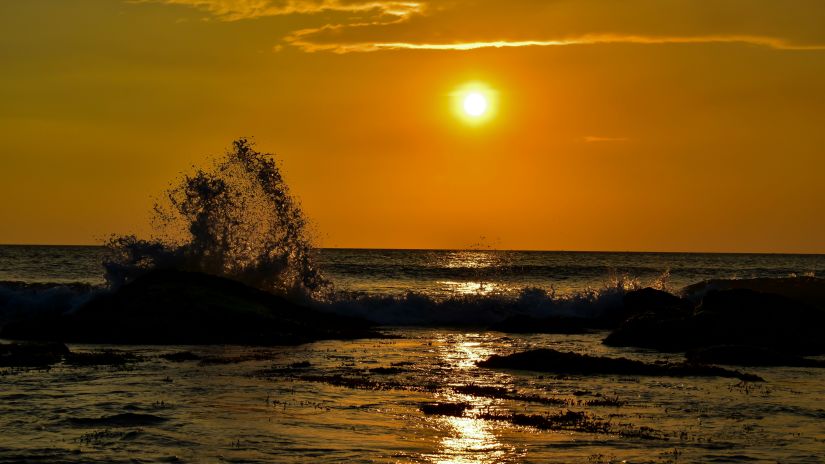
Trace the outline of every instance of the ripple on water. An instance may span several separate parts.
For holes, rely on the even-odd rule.
[[[325,462],[419,462],[442,463],[543,462],[722,462],[741,461],[817,462],[814,457],[825,455],[822,400],[825,395],[825,370],[769,368],[753,369],[769,381],[761,386],[716,378],[639,378],[620,376],[570,376],[477,368],[475,363],[492,355],[543,347],[649,361],[675,356],[601,346],[599,334],[526,336],[430,329],[389,329],[404,338],[391,340],[325,341],[299,347],[267,348],[221,347],[125,347],[143,357],[127,369],[60,365],[48,371],[28,371],[3,378],[0,448],[0,462],[33,461],[90,462],[164,461]],[[607,432],[592,433],[576,428],[543,430],[529,424],[564,416],[568,411],[583,412],[588,420],[607,424]],[[450,414],[422,411],[422,404],[466,404]],[[177,362],[157,356],[188,351]],[[73,351],[97,347],[72,346]],[[637,432],[648,430],[653,439]],[[204,363],[203,358],[224,360]]]

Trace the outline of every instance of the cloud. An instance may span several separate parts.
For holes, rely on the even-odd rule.
[[[667,44],[744,44],[778,50],[825,51],[825,28],[820,27],[825,18],[825,2],[818,0],[797,0],[792,9],[783,0],[715,0],[709,3],[685,0],[550,0],[539,2],[532,0],[455,0],[449,1],[415,0],[134,0],[132,1],[185,5],[200,10],[221,21],[233,21],[280,16],[307,15],[317,17],[318,25],[295,30],[283,37],[280,43],[307,52],[355,53],[394,50],[422,50],[465,51],[489,48],[545,47],[610,44],[662,45]]]
[[[375,16],[386,15],[397,17],[401,17],[420,12],[423,7],[423,3],[412,1],[386,1],[374,0],[370,1],[346,0],[283,0],[279,1],[271,0],[130,0],[134,3],[159,3],[171,5],[179,5],[192,7],[207,13],[216,19],[224,21],[235,21],[276,16],[285,16],[299,14],[309,15],[327,12],[338,12],[355,13],[370,12]]]
[[[385,50],[445,50],[466,51],[487,48],[546,47],[556,46],[612,44],[689,44],[739,43],[766,47],[779,50],[825,50],[825,44],[813,44],[807,45],[790,43],[781,39],[770,37],[748,36],[705,36],[683,37],[665,37],[630,35],[587,35],[578,37],[550,40],[507,40],[441,43],[379,42],[344,43],[315,43],[307,38],[319,30],[309,29],[293,33],[285,39],[289,44],[308,52],[327,51],[337,53],[370,52]]]

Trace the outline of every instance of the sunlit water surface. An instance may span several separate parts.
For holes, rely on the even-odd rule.
[[[599,288],[618,276],[637,279],[643,284],[649,284],[665,276],[674,289],[711,278],[785,277],[792,275],[811,275],[822,276],[825,272],[825,255],[592,252],[576,252],[477,250],[318,249],[317,265],[338,290],[378,296],[401,295],[411,292],[435,298],[442,298],[457,295],[482,295],[494,293],[516,293],[526,287],[539,288],[563,294]],[[51,246],[18,246],[0,245],[0,292],[5,281],[52,283],[81,282],[95,284],[104,284],[103,262],[107,253],[103,247]]]
[[[0,378],[0,462],[347,462],[494,463],[506,462],[596,463],[607,462],[821,462],[825,453],[825,370],[797,368],[748,368],[768,381],[763,384],[742,384],[733,379],[599,376],[554,376],[530,372],[496,371],[476,367],[475,362],[494,354],[545,346],[584,353],[655,360],[668,355],[602,346],[602,334],[521,336],[432,329],[386,329],[397,339],[321,342],[295,347],[265,348],[233,347],[119,347],[142,356],[140,361],[121,367],[73,367],[60,365],[50,370],[5,370]],[[556,413],[568,409],[634,427],[649,427],[667,439],[644,439],[597,433],[545,431],[477,417],[482,412]],[[464,385],[502,386],[523,393],[571,400],[567,407],[459,394],[450,388]],[[295,378],[310,375],[326,379],[336,374],[396,387],[382,390],[351,388]],[[433,402],[468,402],[471,407],[458,417],[422,414],[420,405]],[[156,356],[184,350],[215,359],[225,358],[227,363],[171,362]],[[126,413],[143,414],[144,423],[86,424],[82,419],[96,419]],[[580,406],[577,402],[613,396],[627,403],[621,406]],[[306,360],[310,368],[271,371]],[[72,345],[74,351],[99,350],[100,346]],[[390,373],[369,372],[377,367],[397,367]]]

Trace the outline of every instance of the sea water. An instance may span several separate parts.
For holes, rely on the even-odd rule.
[[[777,367],[741,368],[767,380],[759,384],[724,378],[684,378],[607,375],[558,375],[479,368],[475,363],[492,355],[543,347],[592,355],[632,358],[645,361],[681,360],[683,355],[601,345],[605,332],[574,335],[514,335],[468,327],[382,326],[387,339],[317,342],[295,347],[181,346],[116,346],[138,357],[124,365],[76,366],[61,363],[50,369],[0,369],[0,462],[396,462],[455,463],[538,462],[563,463],[650,462],[824,462],[825,447],[825,369]],[[561,298],[611,286],[613,280],[663,283],[673,289],[708,278],[778,277],[803,274],[819,276],[825,272],[825,257],[800,255],[708,255],[704,254],[366,250],[319,250],[319,264],[340,293],[342,311],[352,307],[355,293],[368,300],[374,312],[385,302],[393,312],[429,306],[426,315],[454,309],[456,300],[475,307],[534,294],[524,288],[540,289],[545,299]],[[5,309],[76,303],[103,283],[103,249],[94,247],[0,247],[0,304]],[[638,435],[544,430],[489,418],[498,414],[557,414],[564,411],[584,412],[593,419],[611,423],[612,430],[649,431]],[[456,416],[424,414],[422,404],[467,402],[468,408]],[[508,395],[462,394],[466,386],[493,387]],[[189,351],[193,360],[173,362],[161,355]],[[112,347],[71,344],[72,351],[89,352]],[[418,306],[398,306],[398,301],[416,301]],[[356,379],[346,385],[335,379]]]
[[[338,289],[374,295],[399,295],[411,292],[442,298],[458,294],[513,293],[527,287],[552,289],[561,294],[599,288],[614,277],[628,277],[648,284],[667,273],[670,286],[677,288],[711,278],[786,277],[796,275],[825,275],[825,255],[679,253],[595,252],[474,250],[329,249],[319,249],[317,253],[317,262],[323,273]],[[11,281],[49,283],[104,283],[103,261],[106,255],[106,248],[90,246],[18,246],[0,245],[0,282]]]

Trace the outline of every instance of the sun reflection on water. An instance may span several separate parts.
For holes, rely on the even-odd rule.
[[[459,251],[450,252],[444,255],[439,255],[438,261],[441,266],[449,268],[483,268],[497,266],[505,264],[509,261],[507,253],[496,251],[463,250]]]
[[[441,280],[436,283],[447,293],[460,296],[506,294],[514,289],[503,283],[501,278],[508,273],[513,260],[508,252],[493,250],[461,250],[438,255],[433,257],[432,265],[442,268],[454,270],[457,274],[450,280]]]
[[[513,290],[509,286],[495,282],[473,281],[438,281],[438,284],[448,292],[457,295],[482,295],[501,294]]]
[[[483,338],[480,334],[472,333],[457,335],[449,335],[440,339],[440,356],[444,362],[452,371],[472,369],[475,367],[475,363],[488,357],[493,354],[493,351],[482,343]],[[459,375],[456,371],[454,375]]]
[[[445,432],[438,445],[438,453],[431,457],[432,462],[440,464],[483,464],[503,461],[515,455],[515,449],[501,442],[495,432],[496,423],[471,417],[480,411],[495,407],[496,400],[469,395],[448,393],[444,395],[444,401],[469,403],[470,407],[462,417],[441,417],[437,419],[441,424]],[[442,337],[439,344],[440,350],[440,357],[451,373],[450,383],[463,385],[478,383],[479,379],[474,376],[475,363],[492,355],[492,350],[487,344],[483,335],[475,333],[464,334],[449,334]]]
[[[492,432],[490,426],[482,420],[466,417],[448,417],[443,419],[451,428],[451,435],[442,438],[440,454],[434,458],[434,462],[440,464],[481,464],[497,462],[501,461],[508,453]]]

